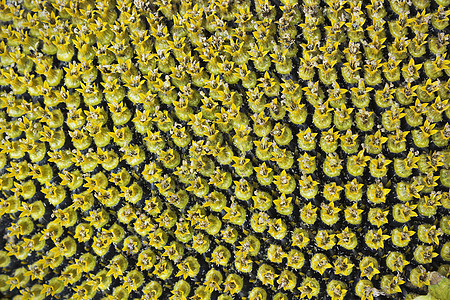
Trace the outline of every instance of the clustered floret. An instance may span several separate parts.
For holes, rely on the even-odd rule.
[[[102,0],[98,1],[34,0],[14,1],[0,0],[0,234],[0,293],[12,299],[156,299],[283,300],[299,298],[338,299],[393,297],[426,293],[439,276],[450,276],[450,197],[450,123],[450,60],[446,59],[449,42],[450,0],[155,0]]]

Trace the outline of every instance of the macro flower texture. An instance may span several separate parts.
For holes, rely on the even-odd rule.
[[[228,300],[363,299],[450,300],[450,59],[446,58],[450,40],[450,0],[30,0],[0,0],[0,300],[72,299],[77,300]]]

